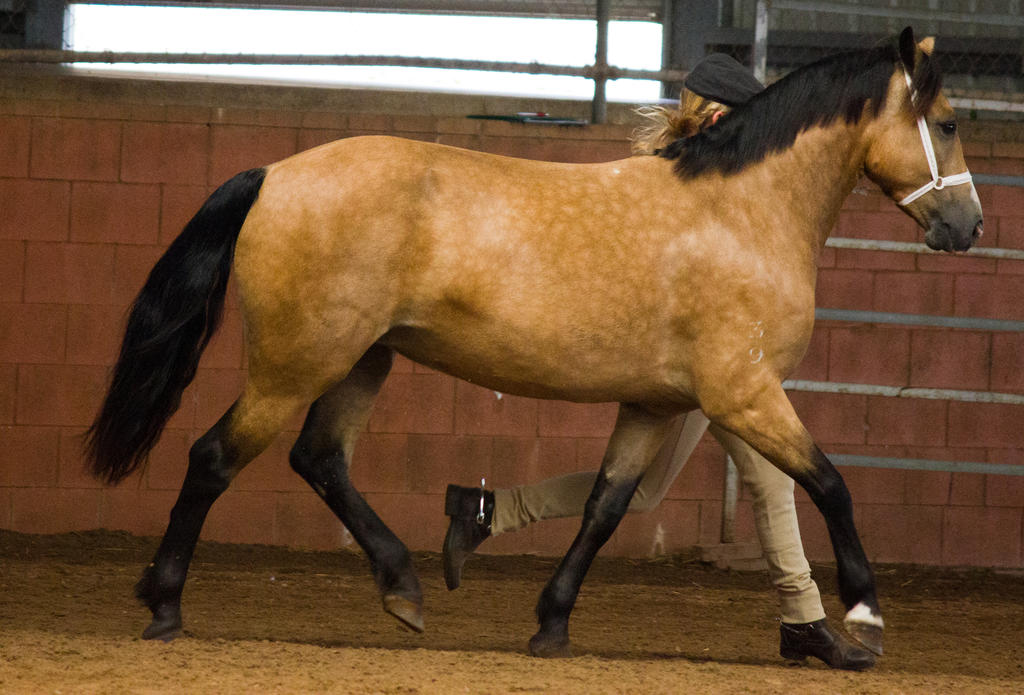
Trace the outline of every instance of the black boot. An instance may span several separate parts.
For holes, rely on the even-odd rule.
[[[446,491],[445,502],[445,512],[451,519],[443,545],[443,563],[446,584],[449,590],[455,590],[460,584],[462,567],[467,557],[486,539],[492,535],[490,531],[494,507],[494,493],[482,488],[468,488],[449,484]]]
[[[831,629],[825,618],[805,624],[795,624],[781,623],[780,628],[780,655],[785,659],[803,661],[809,656],[819,658],[832,668],[858,671],[870,668],[875,665],[875,656],[870,652],[853,644]]]

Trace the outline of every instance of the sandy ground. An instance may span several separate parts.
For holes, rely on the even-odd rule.
[[[186,636],[170,644],[146,642],[138,638],[150,615],[132,599],[133,586],[157,541],[104,532],[32,537],[0,530],[0,693],[460,693],[675,693],[689,691],[703,693],[1024,693],[1024,574],[876,566],[887,627],[886,655],[874,670],[863,673],[835,672],[814,661],[796,667],[779,658],[775,602],[765,574],[719,571],[684,556],[648,561],[599,558],[585,583],[571,623],[575,659],[537,660],[525,655],[525,644],[534,631],[533,606],[556,560],[518,556],[472,558],[458,592],[445,590],[438,554],[415,555],[425,594],[426,633],[410,633],[382,611],[365,559],[357,553],[315,553],[264,547],[200,544],[183,600]],[[830,566],[814,566],[830,616],[841,616]]]

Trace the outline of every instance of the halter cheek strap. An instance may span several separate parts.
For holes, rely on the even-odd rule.
[[[961,173],[945,177],[939,176],[937,162],[935,153],[924,117],[918,115],[917,123],[932,179],[932,180],[908,195],[897,203],[901,206],[906,206],[932,190],[940,190],[947,186],[971,183],[973,188],[972,178],[970,172],[966,170]],[[913,88],[910,76],[905,70],[904,75],[908,87],[913,97]]]

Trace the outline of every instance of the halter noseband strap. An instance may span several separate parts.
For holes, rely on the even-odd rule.
[[[924,117],[922,115],[917,117],[917,124],[927,160],[932,180],[908,195],[897,203],[901,206],[906,206],[932,190],[940,190],[946,186],[969,183],[973,186],[971,174],[966,170],[961,173],[944,177],[939,176],[937,162],[935,153]],[[904,71],[904,75],[912,100],[914,92],[909,72]]]

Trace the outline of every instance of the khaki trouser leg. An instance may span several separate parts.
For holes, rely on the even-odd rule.
[[[517,530],[539,520],[583,516],[584,508],[596,481],[596,472],[579,472],[547,479],[535,484],[506,489],[494,489],[495,502],[491,531],[493,535]],[[696,446],[707,427],[708,421],[698,410],[680,418],[666,438],[666,442],[641,480],[628,508],[629,512],[649,511],[659,504]]]
[[[731,456],[743,481],[752,494],[756,529],[773,584],[778,591],[782,621],[788,623],[808,623],[825,617],[818,588],[810,575],[810,568],[803,551],[793,497],[794,481],[756,452],[737,436],[713,426],[711,432]]]
[[[737,437],[713,426],[712,433],[734,460],[741,477],[752,493],[756,528],[773,584],[778,591],[782,621],[789,623],[806,623],[825,617],[817,586],[810,575],[810,568],[803,551],[793,498],[794,482]],[[493,535],[518,530],[538,520],[581,516],[596,479],[596,472],[579,472],[547,479],[535,484],[495,490],[495,505],[491,530]],[[659,504],[691,454],[708,425],[708,420],[700,411],[694,411],[683,417],[642,479],[629,507],[629,512],[649,511]]]

